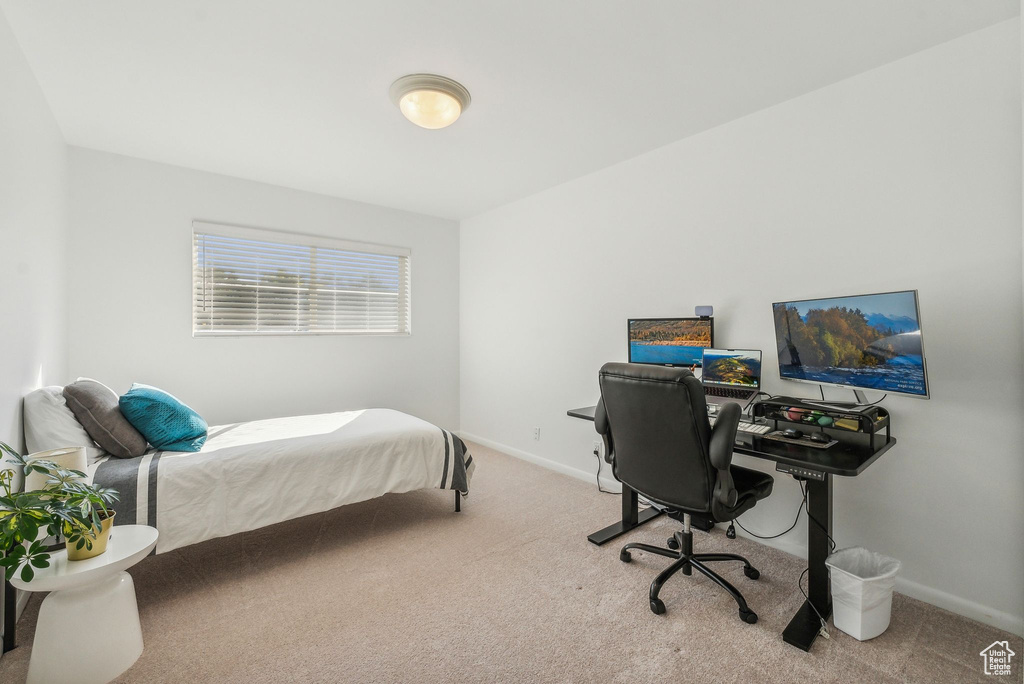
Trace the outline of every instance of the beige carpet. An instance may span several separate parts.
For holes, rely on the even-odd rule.
[[[586,542],[586,534],[616,519],[620,498],[598,493],[594,486],[471,444],[477,466],[472,494],[456,515],[451,493],[429,491],[390,496],[231,538],[216,540],[147,559],[133,569],[146,645],[140,660],[118,681],[131,682],[671,682],[987,682],[978,651],[997,639],[1008,639],[1018,655],[1010,681],[1019,682],[1024,646],[1019,638],[899,595],[894,600],[892,625],[883,636],[863,644],[839,633],[805,653],[786,645],[779,634],[803,599],[795,586],[803,561],[752,542],[696,532],[696,549],[732,551],[747,555],[761,572],[760,581],[745,580],[739,564],[717,564],[725,576],[742,590],[761,620],[754,626],[741,623],[733,600],[701,576],[673,578],[661,593],[668,613],[655,617],[647,607],[648,584],[670,560],[637,552],[628,566],[617,559],[624,538],[600,548]],[[24,681],[39,602],[36,596],[20,623],[20,647],[0,659],[0,682]],[[628,535],[628,539],[661,544],[678,523],[662,518]],[[95,625],[82,625],[102,635],[101,616]]]

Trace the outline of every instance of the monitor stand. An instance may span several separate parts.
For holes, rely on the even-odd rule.
[[[853,391],[855,398],[854,404],[859,405],[865,405],[869,403],[867,398],[863,391],[859,389],[849,388]],[[819,383],[819,388],[822,393],[822,403],[832,403],[836,405],[847,404],[849,402],[830,402],[824,399],[824,393],[821,385]],[[807,401],[813,401],[812,399]]]

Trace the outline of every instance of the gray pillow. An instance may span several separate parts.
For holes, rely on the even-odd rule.
[[[113,390],[94,380],[83,378],[65,387],[63,392],[67,405],[92,439],[110,454],[122,458],[141,456],[146,451],[147,441],[140,432],[131,425],[121,412],[118,403],[120,398]]]

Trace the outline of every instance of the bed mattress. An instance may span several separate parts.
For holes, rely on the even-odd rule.
[[[414,416],[390,409],[368,409],[356,411],[263,420],[211,427],[202,450],[195,453],[151,451],[138,458],[123,459],[108,457],[89,469],[94,483],[119,491],[115,524],[147,524],[159,528],[158,554],[201,541],[242,532],[391,493],[431,488],[455,490],[467,495],[474,465],[465,444],[454,434]]]

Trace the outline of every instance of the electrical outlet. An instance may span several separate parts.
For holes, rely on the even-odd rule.
[[[541,428],[539,427],[535,427],[534,430],[534,440],[539,441],[541,438]]]
[[[602,445],[601,441],[595,440],[593,443],[593,448],[592,453],[600,459]]]

